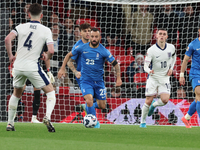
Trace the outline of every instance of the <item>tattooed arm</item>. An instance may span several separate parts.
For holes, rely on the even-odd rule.
[[[73,63],[74,63],[75,60],[74,60],[70,58],[68,62],[67,63],[68,66],[79,80],[80,76],[81,78],[81,73],[78,71],[76,69]]]
[[[116,60],[115,60],[110,63],[114,66],[117,77],[116,84],[116,86],[121,86],[122,85],[121,76],[120,67]]]

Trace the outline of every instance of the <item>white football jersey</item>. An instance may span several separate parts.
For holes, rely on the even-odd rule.
[[[44,43],[48,44],[46,45],[53,44],[52,33],[50,29],[41,24],[37,21],[30,21],[30,22],[16,26],[15,30],[12,30],[12,32],[14,32],[18,38],[17,54],[16,59],[14,63],[14,67],[16,70],[27,71],[38,71],[39,67],[39,60],[42,53],[43,47],[46,44]]]
[[[150,77],[156,78],[163,77],[168,77],[167,74],[167,73],[170,68],[172,64],[172,55],[176,54],[175,53],[175,48],[173,44],[166,43],[164,49],[162,49],[156,44],[155,44],[148,49],[146,59],[145,57],[145,61],[150,62],[151,62],[151,70],[154,70],[154,74]]]

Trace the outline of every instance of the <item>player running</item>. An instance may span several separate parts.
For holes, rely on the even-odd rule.
[[[193,89],[195,93],[195,100],[192,102],[186,115],[182,117],[181,121],[182,120],[186,127],[187,128],[191,128],[189,121],[194,113],[197,111],[199,118],[200,116],[200,66],[199,68],[200,62],[200,58],[199,60],[200,52],[200,37],[198,37],[190,43],[185,53],[185,54],[181,67],[181,71],[179,81],[181,85],[185,85],[185,82],[184,73],[186,69],[189,59],[192,58],[192,63],[189,75],[189,79],[191,83]],[[200,34],[200,27],[198,31]]]
[[[144,104],[142,108],[142,112],[141,121],[140,127],[145,128],[146,128],[146,119],[147,115],[150,116],[153,114],[155,107],[159,106],[163,106],[167,104],[169,100],[170,96],[170,83],[169,79],[172,74],[172,72],[174,65],[176,61],[176,56],[175,49],[174,45],[167,43],[166,42],[168,35],[167,36],[167,31],[164,29],[158,29],[156,36],[157,38],[157,43],[150,47],[147,52],[145,60],[144,69],[149,75],[148,79],[147,79],[145,95],[146,95],[146,99]],[[152,100],[156,94],[160,95],[160,98],[156,102]],[[152,63],[151,66],[151,70],[149,67],[150,63]]]
[[[120,72],[120,68],[117,62],[108,50],[101,44],[100,43],[100,31],[96,28],[92,28],[91,33],[90,42],[85,44],[80,47],[79,46],[75,48],[72,52],[68,53],[65,58],[62,67],[63,70],[64,68],[71,57],[74,56],[80,55],[81,57],[81,72],[77,71],[76,75],[81,81],[81,90],[87,105],[86,109],[87,113],[87,114],[91,114],[96,116],[96,112],[94,107],[93,104],[93,97],[96,98],[97,103],[100,109],[105,109],[106,107],[106,91],[103,78],[104,70],[104,65],[105,59],[111,63],[115,68],[117,76],[116,86],[121,86],[122,83],[121,78]],[[100,128],[100,124],[99,121],[95,127],[96,128]],[[65,74],[64,73],[59,75],[61,76]]]
[[[90,24],[88,23],[83,23],[85,24],[81,24],[79,28],[81,37],[83,37],[73,46],[72,50],[72,52],[75,48],[80,47],[86,43],[88,43],[90,38],[91,28]],[[77,82],[80,88],[81,88],[80,83],[80,76],[79,72],[81,71],[81,55],[75,55],[77,56],[72,56],[69,60],[67,64],[70,69],[72,70],[76,77]],[[58,78],[62,78],[61,77],[64,73],[65,72],[64,67],[62,70],[62,66],[58,73]],[[80,106],[85,112],[87,115],[86,107],[88,107],[84,104],[81,104]],[[95,98],[94,97],[94,101],[93,106],[98,109],[99,109],[98,105]],[[77,67],[78,68],[75,68],[73,63],[75,60]]]
[[[14,124],[14,118],[17,110],[17,106],[18,102],[22,95],[24,85],[27,79],[29,79],[36,89],[41,89],[45,92],[47,96],[46,109],[46,115],[43,119],[43,123],[46,125],[49,132],[55,132],[54,127],[50,121],[52,112],[54,108],[56,101],[55,92],[51,83],[50,82],[48,77],[39,64],[39,59],[42,54],[42,59],[46,61],[52,57],[54,53],[54,48],[53,44],[52,33],[50,29],[44,26],[40,23],[43,16],[42,9],[41,5],[35,3],[30,6],[29,10],[29,14],[31,21],[27,23],[18,25],[15,29],[10,32],[5,39],[5,43],[10,63],[14,62],[13,77],[13,81],[14,91],[9,101],[8,112],[8,124],[6,130],[9,131],[15,131]],[[18,38],[17,57],[13,56],[11,49],[12,45],[11,43],[17,36]],[[47,44],[48,49],[47,53],[42,53],[42,50],[45,43]]]

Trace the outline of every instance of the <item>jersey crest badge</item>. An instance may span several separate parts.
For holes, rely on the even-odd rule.
[[[79,47],[79,45],[75,47],[75,49]]]
[[[187,47],[186,51],[189,51],[189,47]]]
[[[171,58],[171,52],[168,53],[168,58]]]
[[[99,60],[99,53],[97,53],[96,56],[96,60]]]

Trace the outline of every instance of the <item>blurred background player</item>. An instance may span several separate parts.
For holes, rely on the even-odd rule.
[[[144,55],[143,55],[139,53],[135,56],[135,61],[131,62],[131,63],[128,67],[126,73],[129,78],[128,77],[129,81],[130,82],[134,82],[134,75],[137,73],[141,73],[145,72],[144,69]]]
[[[46,109],[46,115],[43,119],[43,123],[46,125],[49,132],[55,132],[55,129],[50,120],[51,118],[51,114],[54,108],[56,101],[55,92],[52,85],[49,80],[46,74],[40,66],[38,60],[40,57],[43,47],[46,42],[48,49],[47,53],[42,53],[42,60],[48,61],[53,55],[54,53],[52,34],[50,29],[46,27],[41,24],[41,20],[43,16],[42,9],[41,5],[37,4],[32,4],[29,9],[29,14],[31,21],[27,23],[19,25],[6,36],[5,40],[5,44],[7,51],[10,63],[14,62],[13,77],[13,81],[14,91],[9,101],[8,112],[8,122],[6,130],[9,131],[15,131],[14,124],[14,118],[16,113],[17,107],[18,102],[22,95],[24,85],[28,78],[34,86],[39,89],[41,88],[45,92],[47,96]],[[11,49],[12,49],[12,42],[17,36],[18,39],[17,57],[13,56]]]
[[[176,92],[177,96],[175,97],[178,99],[186,99],[186,91],[183,87],[179,87]]]
[[[200,61],[199,57],[200,53],[200,37],[198,37],[190,43],[187,49],[181,66],[181,70],[180,77],[179,81],[181,85],[185,85],[185,81],[184,74],[185,71],[189,60],[192,58],[192,64],[189,75],[189,79],[192,85],[193,90],[195,93],[195,99],[191,104],[189,108],[188,113],[181,119],[184,123],[186,127],[187,128],[191,128],[189,121],[194,113],[197,111],[199,118],[200,116],[200,79],[200,75],[199,77],[200,71],[200,67],[199,69]],[[198,31],[200,34],[200,27]]]
[[[117,62],[108,50],[101,44],[100,43],[101,35],[100,37],[100,32],[97,28],[93,28],[91,31],[90,42],[85,44],[81,47],[77,47],[65,57],[62,67],[63,70],[65,66],[69,60],[72,56],[81,55],[81,72],[77,71],[76,75],[77,79],[81,77],[81,90],[85,100],[87,104],[86,107],[87,114],[91,114],[96,116],[96,112],[94,107],[93,104],[93,97],[96,98],[97,103],[100,109],[105,109],[106,107],[106,91],[103,78],[104,70],[104,63],[106,58],[115,68],[117,76],[116,86],[121,86],[122,83],[120,73],[120,68]],[[94,128],[100,128],[100,125],[99,120],[97,124]],[[61,74],[61,76],[63,75],[65,74]]]
[[[172,72],[174,65],[176,61],[176,56],[175,49],[174,45],[167,43],[166,42],[168,35],[167,36],[167,31],[164,29],[158,29],[156,36],[157,38],[157,43],[152,46],[148,49],[147,54],[145,60],[144,69],[149,75],[149,76],[146,83],[146,89],[145,93],[146,97],[145,103],[142,108],[142,114],[140,127],[145,128],[146,128],[146,119],[147,115],[150,116],[153,114],[154,110],[157,106],[163,106],[167,104],[169,100],[170,96],[170,83],[169,79],[172,74]],[[158,94],[160,97],[157,102],[153,101],[154,95]],[[150,63],[152,63],[152,69],[149,68]]]

